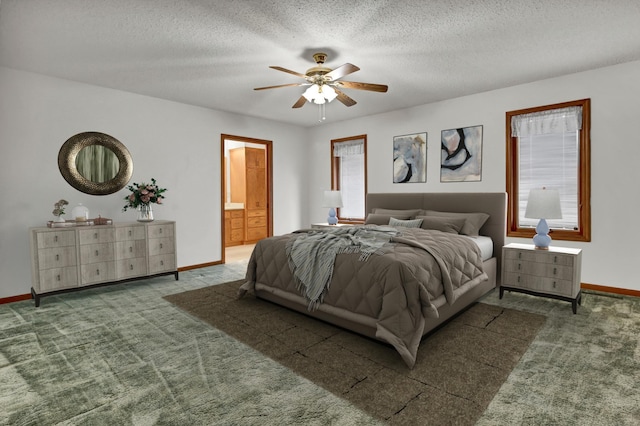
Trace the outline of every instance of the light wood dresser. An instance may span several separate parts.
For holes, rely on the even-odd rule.
[[[92,286],[110,284],[162,275],[174,275],[178,281],[175,221],[154,221],[152,222],[126,222],[106,225],[81,226],[56,228],[42,227],[30,228],[30,235],[32,283],[31,293],[37,308],[40,304],[40,297],[78,290]]]

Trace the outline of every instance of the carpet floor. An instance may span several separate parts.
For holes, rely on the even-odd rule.
[[[166,296],[166,300],[275,360],[295,372],[389,424],[416,425],[475,424],[529,346],[546,320],[545,316],[478,303],[423,340],[415,367],[409,370],[392,347],[251,296],[237,299],[236,294],[242,280]]]

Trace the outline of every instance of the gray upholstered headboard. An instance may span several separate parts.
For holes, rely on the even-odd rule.
[[[480,234],[491,237],[494,244],[494,256],[500,257],[506,234],[506,209],[507,193],[371,193],[366,195],[366,210],[369,214],[373,208],[402,209],[417,209],[457,212],[485,212],[491,216],[480,230]]]

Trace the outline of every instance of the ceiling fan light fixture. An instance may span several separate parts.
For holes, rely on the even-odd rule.
[[[334,89],[330,86],[323,84],[324,85],[312,84],[303,94],[303,95],[307,101],[320,105],[326,102],[330,102],[336,98],[337,94]]]

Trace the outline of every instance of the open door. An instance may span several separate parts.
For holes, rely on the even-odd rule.
[[[222,263],[226,261],[226,249],[232,247],[234,252],[238,252],[245,245],[248,249],[256,242],[273,234],[272,211],[272,141],[262,140],[237,136],[221,134],[221,148],[222,216],[223,220],[221,240],[222,248]]]

